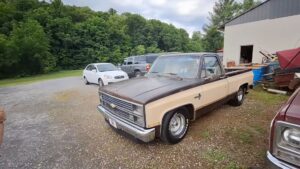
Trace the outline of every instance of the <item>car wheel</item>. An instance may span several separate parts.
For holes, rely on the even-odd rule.
[[[161,139],[165,142],[170,144],[174,144],[180,142],[185,136],[188,130],[189,126],[188,110],[185,108],[180,108],[166,114],[163,120],[161,131]]]
[[[87,86],[89,83],[86,77],[84,77],[84,82]]]
[[[230,99],[230,103],[229,101],[230,105],[234,106],[238,106],[242,105],[242,104],[244,100],[245,94],[245,89],[244,87],[240,87],[234,98],[231,100]]]
[[[139,71],[135,71],[135,72],[134,76],[137,77],[143,76],[141,75],[143,74]]]
[[[98,81],[99,87],[103,87],[104,85],[103,81],[101,80],[103,79],[99,79]]]

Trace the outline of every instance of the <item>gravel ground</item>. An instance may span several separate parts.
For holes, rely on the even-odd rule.
[[[239,127],[231,129],[233,123],[239,126],[245,120],[252,124],[253,116],[246,116],[240,113],[249,112],[242,107],[253,106],[260,101],[250,97],[241,108],[235,108],[225,105],[193,123],[187,136],[181,143],[174,145],[163,144],[159,139],[147,144],[141,143],[121,132],[117,132],[107,125],[100,113],[95,109],[99,101],[97,94],[98,89],[96,85],[84,85],[79,77],[66,78],[46,81],[27,85],[21,85],[16,87],[0,88],[0,106],[4,107],[7,113],[7,119],[5,126],[4,142],[0,149],[0,168],[127,168],[241,168],[247,168],[252,166],[265,169],[265,159],[264,155],[267,145],[267,135],[268,129],[265,129],[269,124],[274,112],[280,104],[264,110],[256,110],[269,112],[268,116],[258,117],[261,123],[257,123],[262,132],[249,138],[254,142],[239,142],[230,131],[239,131]],[[259,155],[248,155],[257,151]],[[255,139],[264,139],[257,143]],[[261,106],[266,106],[261,102]]]

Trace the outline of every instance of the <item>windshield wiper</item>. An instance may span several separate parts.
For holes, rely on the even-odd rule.
[[[163,73],[165,74],[173,76],[180,79],[184,79],[178,75],[179,74],[173,73],[169,72],[171,73]]]

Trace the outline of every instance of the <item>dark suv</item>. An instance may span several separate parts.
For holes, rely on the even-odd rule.
[[[122,66],[121,67],[122,70],[127,73],[129,77],[138,77],[143,75],[148,72],[148,71],[153,63],[159,55],[160,54],[145,54],[147,55],[131,56],[129,57],[124,59],[124,62]]]

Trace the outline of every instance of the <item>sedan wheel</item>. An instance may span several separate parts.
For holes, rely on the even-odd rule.
[[[86,77],[84,77],[84,82],[87,86],[89,83]]]
[[[99,87],[103,87],[104,85],[102,79],[99,79],[98,81]]]

